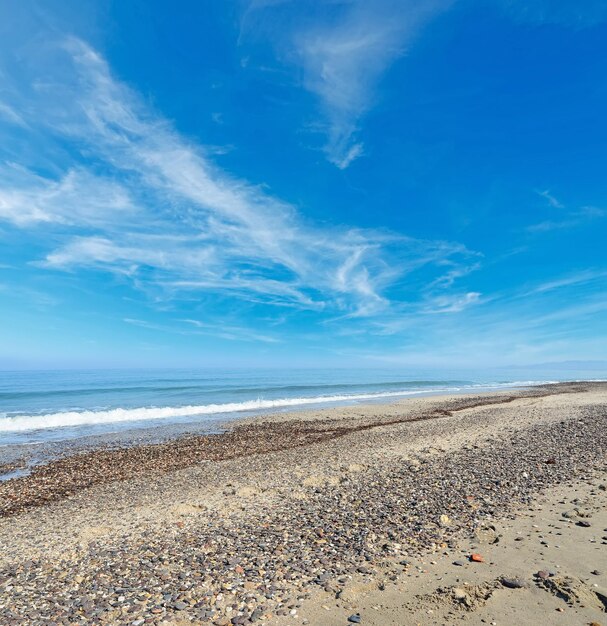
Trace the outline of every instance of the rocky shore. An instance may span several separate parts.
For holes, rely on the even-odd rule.
[[[349,597],[362,580],[381,592],[408,575],[413,561],[435,551],[456,569],[469,562],[470,554],[461,552],[462,540],[533,504],[542,491],[589,481],[601,485],[607,470],[607,383],[579,383],[531,388],[513,393],[403,401],[392,405],[329,410],[247,421],[219,435],[187,437],[163,444],[85,452],[36,467],[31,474],[0,483],[0,624],[212,624],[219,625],[273,622],[322,624],[313,603],[320,592],[345,607],[339,623],[366,623],[364,616],[347,612]],[[395,624],[415,623],[404,614]]]

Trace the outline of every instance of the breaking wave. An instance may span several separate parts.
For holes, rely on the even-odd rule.
[[[427,389],[414,389],[366,393],[271,399],[260,399],[239,402],[216,404],[159,407],[117,408],[105,410],[73,410],[53,413],[28,415],[0,416],[0,432],[22,432],[89,425],[99,425],[146,421],[245,412],[251,412],[328,403],[356,402],[362,400],[368,400],[434,393],[444,393],[483,388],[489,389],[547,383],[553,381],[521,381],[484,385],[466,385]]]

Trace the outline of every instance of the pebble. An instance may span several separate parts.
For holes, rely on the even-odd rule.
[[[340,484],[309,488],[304,499],[278,498],[272,508],[250,506],[248,498],[239,498],[239,484],[223,484],[217,492],[229,491],[230,506],[246,506],[246,515],[222,515],[216,510],[198,511],[151,533],[137,529],[107,540],[92,541],[67,558],[49,562],[38,560],[0,568],[0,624],[43,623],[32,614],[44,615],[45,624],[109,623],[114,626],[171,623],[176,620],[220,626],[261,621],[265,616],[297,614],[297,605],[314,589],[329,585],[333,592],[346,588],[354,573],[373,574],[387,553],[414,559],[426,549],[446,542],[444,528],[435,523],[446,509],[462,530],[474,532],[481,520],[492,519],[510,510],[514,503],[527,503],[538,491],[566,481],[602,461],[607,438],[604,412],[587,407],[588,416],[582,426],[571,420],[526,428],[485,446],[432,455],[412,473],[408,464],[387,463]],[[328,440],[333,447],[348,428],[336,432],[334,423],[325,433],[323,423],[292,423],[239,427],[216,437],[182,437],[179,442],[81,454],[33,470],[29,476],[0,483],[0,514],[2,518],[76,494],[87,484],[102,492],[105,482],[120,481],[127,504],[133,476],[144,476],[152,470],[159,476],[207,460],[210,473],[217,471],[212,461],[248,455],[247,463],[267,464],[269,451]],[[285,473],[284,490],[301,489],[301,478]],[[466,407],[466,398],[452,400],[451,407]],[[556,465],[546,465],[545,458],[558,458]],[[414,571],[407,561],[401,561],[407,572]],[[452,564],[462,567],[468,562],[458,559]],[[174,493],[166,489],[167,506]]]
[[[353,623],[361,623],[361,618],[360,614],[353,614],[348,617],[348,622]]]

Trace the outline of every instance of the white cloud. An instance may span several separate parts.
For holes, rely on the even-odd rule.
[[[477,262],[464,266],[459,264],[455,264],[446,272],[433,281],[430,286],[432,288],[447,288],[452,286],[458,279],[463,277],[480,268],[481,264]]]
[[[9,285],[0,283],[0,292],[2,292],[4,297],[16,298],[25,301],[29,304],[39,309],[44,309],[56,306],[62,302],[54,295],[50,294],[38,289],[13,284]]]
[[[0,118],[1,118],[11,123],[19,126],[26,127],[27,125],[23,118],[15,109],[4,102],[0,100]]]
[[[518,297],[527,297],[531,295],[541,294],[551,292],[562,288],[573,287],[598,281],[607,278],[607,271],[601,270],[586,270],[559,278],[543,282],[528,290],[521,293]]]
[[[322,116],[314,126],[327,136],[323,149],[328,160],[342,170],[365,153],[365,147],[359,136],[363,119],[375,103],[378,84],[389,67],[406,53],[425,26],[434,18],[447,10],[457,0],[250,0],[243,22],[243,32],[256,37],[260,31],[273,42],[282,58],[301,70],[303,87],[317,97]],[[558,0],[528,0],[522,3],[511,0],[485,0],[491,5],[502,7],[513,19],[542,24],[563,24],[574,28],[592,26],[607,20],[607,3],[603,0]],[[538,192],[556,207],[563,206],[548,192]]]
[[[323,116],[321,127],[327,136],[324,148],[327,159],[342,170],[364,153],[363,143],[357,138],[361,120],[373,104],[376,86],[386,69],[399,57],[405,53],[423,26],[434,16],[448,7],[452,2],[447,0],[350,0],[330,3],[323,7],[322,17],[318,16],[317,6],[292,2],[289,8],[293,13],[307,9],[315,14],[317,18],[311,26],[305,19],[281,22],[279,19],[271,34],[287,57],[296,63],[303,70],[303,86],[318,97]],[[270,22],[277,7],[284,16],[284,3],[253,2],[247,16],[253,11],[270,11]]]
[[[553,207],[558,208],[564,208],[564,206],[556,197],[551,194],[549,190],[544,190],[542,191],[537,191],[538,195],[539,195],[547,200],[548,204]]]
[[[58,180],[44,179],[18,167],[2,167],[0,174],[7,182],[0,197],[0,217],[26,229],[41,223],[58,223],[65,231],[60,244],[48,253],[44,263],[48,268],[72,270],[84,267],[113,272],[129,278],[139,287],[163,290],[168,298],[199,291],[227,293],[252,301],[319,310],[335,309],[347,314],[370,315],[384,310],[391,304],[383,292],[403,277],[423,267],[465,266],[472,254],[462,245],[438,241],[424,241],[389,233],[349,228],[318,227],[305,221],[292,206],[270,195],[266,190],[230,175],[213,164],[204,147],[192,144],[176,132],[167,121],[150,110],[132,90],[113,78],[104,59],[80,40],[71,39],[64,45],[72,64],[58,73],[73,82],[51,82],[52,76],[47,77],[40,103],[42,118],[52,132],[74,142],[96,168],[97,173],[76,165]]]
[[[562,219],[552,220],[547,220],[531,225],[525,229],[529,232],[547,232],[557,230],[564,230],[578,227],[591,221],[602,218],[607,217],[607,210],[592,206],[586,206],[574,211],[568,211]]]
[[[144,320],[129,318],[124,318],[123,322],[149,330],[189,336],[197,335],[208,336],[234,341],[244,341],[268,343],[280,343],[280,340],[272,336],[258,333],[258,332],[248,328],[221,323],[212,324],[208,323],[204,323],[197,320],[174,320],[194,326],[196,329],[183,328],[173,325],[169,326],[162,324],[158,324]]]
[[[430,301],[426,309],[426,312],[431,313],[458,313],[475,304],[479,303],[481,294],[477,292],[469,292],[464,294],[437,296]]]
[[[189,319],[185,319],[181,322],[192,325],[199,330],[200,334],[208,334],[214,336],[222,336],[229,339],[241,341],[259,341],[267,343],[280,343],[280,340],[275,337],[266,334],[262,334],[249,328],[227,324],[225,322],[217,323],[212,323]]]
[[[345,154],[341,154],[340,150],[335,151],[331,150],[328,152],[330,161],[334,163],[341,170],[345,169],[356,159],[364,154],[364,148],[362,143],[355,143],[350,146]]]
[[[0,218],[20,226],[38,223],[90,224],[109,223],[116,219],[116,213],[130,213],[135,209],[128,192],[125,188],[113,181],[98,177],[83,169],[71,169],[59,180],[47,179],[14,165],[0,167]]]

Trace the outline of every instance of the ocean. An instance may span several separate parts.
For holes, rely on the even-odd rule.
[[[412,396],[500,389],[572,379],[562,373],[532,372],[522,379],[521,371],[489,373],[423,372],[372,369],[230,370],[149,370],[22,371],[0,371],[0,445],[31,444],[68,440],[94,435],[160,427],[175,424],[198,431],[213,428],[218,422],[258,414],[328,406],[352,405],[395,400]]]

